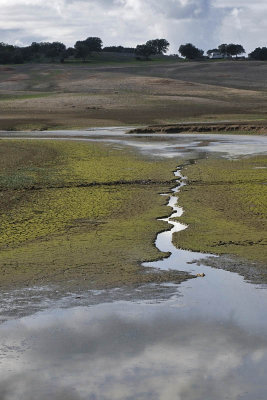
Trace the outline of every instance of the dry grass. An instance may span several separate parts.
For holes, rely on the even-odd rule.
[[[173,64],[153,65],[114,66],[110,67],[83,65],[24,65],[0,69],[0,129],[27,129],[76,128],[94,126],[137,125],[142,124],[172,123],[193,120],[223,120],[266,119],[267,109],[265,81],[267,81],[267,68],[265,63],[242,62],[178,63]]]

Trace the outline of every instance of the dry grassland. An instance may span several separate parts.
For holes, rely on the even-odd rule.
[[[131,66],[123,65],[111,66],[69,65],[41,64],[0,67],[0,129],[9,130],[40,130],[64,128],[68,129],[101,126],[136,125],[175,123],[187,121],[235,121],[254,120],[265,121],[267,114],[267,64],[263,62],[239,62],[203,62],[160,64],[143,63]]]

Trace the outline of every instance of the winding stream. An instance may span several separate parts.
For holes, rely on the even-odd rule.
[[[176,181],[179,185],[172,189],[174,195],[170,196],[168,206],[172,208],[174,212],[167,218],[161,219],[174,227],[171,230],[159,233],[156,240],[155,244],[158,249],[162,252],[167,252],[171,253],[170,257],[157,261],[158,262],[146,263],[143,265],[146,267],[152,267],[164,270],[174,269],[179,270],[188,270],[188,264],[198,260],[203,259],[210,255],[186,250],[178,249],[173,245],[172,240],[173,234],[187,229],[187,226],[175,220],[183,215],[183,208],[178,205],[178,200],[177,195],[180,191],[186,184],[186,178],[182,176],[181,170],[178,168],[174,173],[175,177],[180,178]],[[168,196],[169,195],[161,194],[164,196]]]
[[[161,251],[170,253],[169,257],[159,261],[145,264],[145,266],[161,269],[174,269],[198,273],[205,273],[206,277],[189,280],[180,285],[148,285],[125,292],[119,288],[112,291],[91,291],[80,294],[70,294],[64,298],[57,297],[54,288],[31,288],[21,292],[0,294],[5,322],[0,325],[0,399],[7,400],[203,400],[266,400],[267,386],[266,380],[267,362],[267,287],[247,283],[240,275],[200,264],[203,258],[208,259],[209,255],[177,249],[172,243],[172,233],[186,229],[184,225],[172,219],[181,217],[183,210],[177,203],[177,194],[186,181],[177,169],[177,185],[169,199],[169,205],[173,210],[173,214],[165,220],[173,227],[157,236],[156,245]],[[202,135],[157,137],[126,137],[120,132],[106,130],[101,137],[95,138],[92,132],[79,132],[75,134],[84,140],[101,140],[118,147],[133,146],[149,156],[175,157],[203,157],[210,152],[215,152],[228,156],[267,152],[266,139],[258,137],[238,137]],[[20,318],[10,309],[18,309],[28,310],[28,316]],[[64,136],[73,138],[74,134],[65,132]],[[64,134],[52,133],[60,137]]]

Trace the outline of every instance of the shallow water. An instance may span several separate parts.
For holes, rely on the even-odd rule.
[[[80,131],[76,130],[68,131],[23,132],[6,132],[0,131],[0,138],[20,138],[29,139],[36,138],[46,140],[46,139],[92,141],[96,141],[103,142],[119,149],[123,149],[126,146],[133,147],[148,156],[155,157],[170,157],[201,158],[206,157],[207,154],[214,153],[228,157],[233,157],[257,154],[267,154],[267,140],[266,136],[262,136],[209,134],[155,134],[147,135],[139,134],[124,134],[132,128],[130,127],[117,127],[113,128],[97,128]]]
[[[93,291],[78,293],[57,293],[55,288],[30,288],[0,295],[3,322],[0,326],[0,400],[55,400],[143,400],[215,400],[265,400],[267,388],[266,376],[267,364],[267,287],[250,284],[237,274],[208,267],[192,261],[203,259],[203,254],[179,250],[171,244],[172,232],[187,228],[178,222],[167,219],[172,224],[170,232],[159,233],[156,244],[160,250],[171,252],[171,256],[163,260],[145,265],[155,268],[184,270],[196,273],[205,273],[206,277],[187,281],[180,285],[149,285],[129,290]],[[99,140],[116,147],[133,146],[149,156],[170,157],[179,155],[185,158],[202,158],[211,152],[228,157],[267,152],[267,138],[254,136],[198,135],[125,136],[121,129],[91,131],[42,133],[43,138],[55,136],[84,140]],[[180,217],[183,211],[176,203],[179,187],[178,182],[169,204],[174,210],[172,217]],[[180,171],[175,174],[180,179]],[[37,134],[30,134],[26,137],[32,137]]]
[[[192,315],[190,308],[174,300],[162,305],[133,304],[124,302],[108,305],[104,304],[90,308],[75,308],[67,310],[55,310],[5,324],[0,329],[1,340],[0,383],[1,399],[38,400],[55,399],[65,400],[88,399],[92,400],[159,399],[165,400],[182,399],[194,400],[251,399],[266,400],[267,339],[259,333],[241,327],[231,318],[224,320]]]

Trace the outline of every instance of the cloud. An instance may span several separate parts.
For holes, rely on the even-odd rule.
[[[192,42],[198,46],[207,49],[215,46],[223,42],[240,42],[250,50],[259,45],[264,45],[264,37],[266,29],[266,18],[263,18],[264,12],[267,16],[267,5],[265,0],[257,0],[253,2],[246,0],[128,0],[46,0],[0,0],[1,11],[0,20],[2,31],[0,41],[28,44],[33,40],[60,40],[69,45],[73,45],[75,41],[90,36],[100,36],[103,40],[105,45],[122,44],[129,46],[134,46],[138,43],[142,43],[149,39],[157,37],[166,37],[171,43],[171,51],[175,53],[181,43]]]

